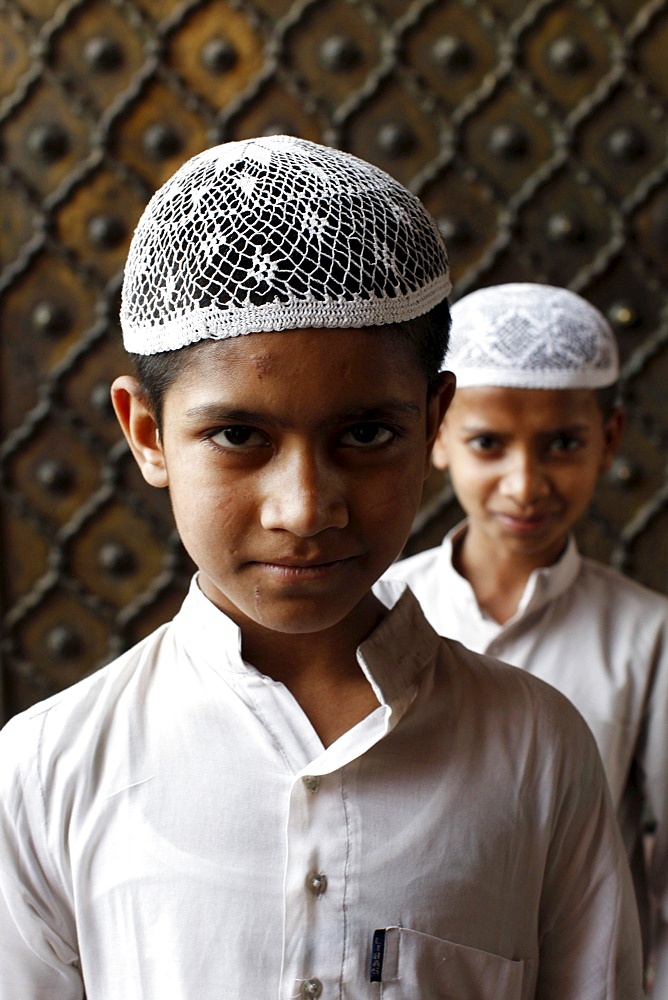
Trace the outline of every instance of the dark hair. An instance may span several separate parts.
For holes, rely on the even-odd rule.
[[[426,378],[429,394],[434,391],[447,349],[451,320],[447,300],[443,300],[428,312],[414,319],[381,327],[384,332],[407,342]],[[140,384],[160,430],[162,430],[164,396],[167,389],[198,355],[210,345],[211,341],[207,339],[176,350],[147,355],[131,354],[136,376]]]
[[[622,405],[620,382],[617,381],[609,386],[595,390],[597,403],[602,413],[603,418],[606,423],[612,415],[614,410]]]

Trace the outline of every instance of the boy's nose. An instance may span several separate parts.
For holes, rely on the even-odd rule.
[[[500,485],[500,491],[503,496],[515,502],[518,506],[527,507],[550,495],[550,486],[547,478],[539,463],[527,456],[519,456],[502,478]]]
[[[340,476],[330,464],[310,454],[296,453],[277,461],[267,478],[265,495],[261,515],[262,526],[268,530],[285,530],[301,537],[309,537],[329,528],[343,528],[348,524],[349,516],[347,501]]]

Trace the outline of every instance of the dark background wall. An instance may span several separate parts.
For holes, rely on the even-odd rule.
[[[2,605],[2,694],[6,716],[73,682],[120,652],[175,612],[191,570],[173,530],[166,495],[145,487],[126,452],[109,407],[108,386],[114,374],[127,370],[117,320],[120,273],[134,224],[151,193],[184,159],[215,142],[283,131],[345,148],[383,167],[415,191],[437,217],[451,253],[456,297],[479,286],[510,280],[539,280],[573,287],[607,313],[619,336],[629,423],[621,454],[580,532],[583,548],[658,589],[668,591],[668,414],[668,328],[664,287],[668,273],[668,187],[666,110],[668,102],[668,3],[634,1],[418,0],[197,0],[181,4],[167,0],[6,0],[0,6],[0,265],[0,597]],[[433,474],[409,551],[434,543],[460,515],[446,481]]]

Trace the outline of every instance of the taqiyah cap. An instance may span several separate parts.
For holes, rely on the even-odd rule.
[[[423,314],[447,297],[451,287],[446,250],[436,224],[419,200],[386,172],[350,154],[291,136],[273,136],[229,143],[210,148],[186,162],[151,198],[133,235],[125,271],[120,315],[125,347],[130,353],[149,354],[177,349],[203,339],[222,339],[250,333],[317,327],[360,327],[402,322]]]
[[[618,351],[614,333],[602,313],[579,295],[567,289],[536,283],[508,283],[477,290],[457,301],[451,308],[452,323],[449,349],[444,366],[455,372],[458,387],[485,386],[556,389],[597,388],[613,385],[619,374]]]

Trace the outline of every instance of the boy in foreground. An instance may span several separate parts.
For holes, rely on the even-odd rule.
[[[177,526],[199,570],[178,616],[104,670],[10,722],[0,739],[0,980],[5,998],[64,1000],[239,1000],[244,997],[523,1000],[637,1000],[642,996],[639,936],[629,874],[596,748],[584,723],[561,695],[531,677],[436,636],[406,588],[373,584],[401,550],[417,507],[434,440],[453,391],[452,375],[440,373],[449,324],[447,259],[435,225],[417,200],[387,175],[349,155],[292,138],[276,137],[220,146],[190,160],[152,199],[135,233],[126,270],[122,314],[125,344],[136,360],[137,377],[121,376],[112,387],[116,412],[143,475],[152,486],[169,488]]]
[[[453,487],[468,519],[448,533],[441,546],[394,565],[388,575],[408,582],[435,629],[481,653],[497,656],[554,685],[576,705],[594,733],[605,767],[634,875],[648,949],[654,950],[656,998],[668,996],[668,601],[602,564],[580,556],[571,532],[591,501],[599,476],[610,467],[621,437],[624,416],[615,403],[619,361],[613,331],[600,312],[572,291],[538,284],[509,284],[477,290],[454,304],[448,364],[456,374],[457,390],[434,447],[433,464],[449,471]],[[655,829],[653,856],[647,857],[644,833],[650,820]],[[652,902],[657,906],[653,928]]]

